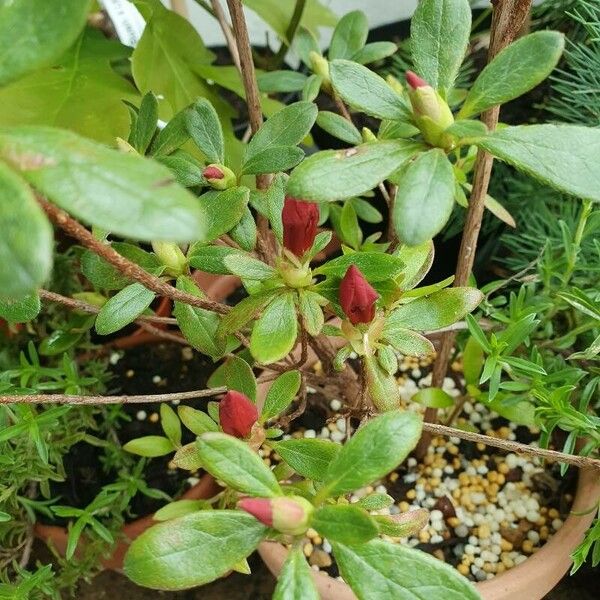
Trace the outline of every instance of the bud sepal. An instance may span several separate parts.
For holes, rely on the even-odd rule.
[[[223,164],[208,164],[202,171],[202,175],[206,181],[212,188],[221,191],[233,187],[237,184],[237,178],[234,172]]]

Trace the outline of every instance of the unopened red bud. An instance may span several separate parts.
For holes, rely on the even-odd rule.
[[[352,324],[366,323],[370,323],[373,319],[375,315],[375,303],[379,295],[366,280],[360,270],[355,265],[351,265],[348,269],[339,286],[339,296],[340,304],[344,312]]]
[[[235,173],[230,169],[224,165],[220,164],[209,164],[203,169],[202,174],[209,185],[213,188],[219,190],[224,190],[234,186],[237,184],[237,179]]]
[[[430,85],[427,82],[412,71],[408,70],[405,75],[406,80],[412,89],[416,89],[420,87],[426,87]]]
[[[273,510],[271,504],[271,500],[267,498],[244,498],[239,500],[237,506],[241,509],[247,512],[253,516],[258,520],[269,527],[273,527]]]
[[[283,238],[284,246],[296,256],[301,257],[306,251],[312,247],[317,231],[317,226],[319,219],[319,210],[317,205],[311,202],[307,202],[290,197],[286,197],[282,213],[283,231]]]
[[[243,394],[237,391],[231,390],[222,398],[219,404],[219,418],[221,427],[224,432],[238,438],[246,438],[250,435],[253,426],[258,420],[258,411],[256,405],[252,402]]]
[[[238,502],[238,507],[251,514],[258,520],[269,527],[272,527],[282,533],[290,535],[301,535],[308,529],[314,508],[312,504],[304,498],[299,496],[282,496],[269,499],[263,498],[244,498]]]
[[[208,180],[211,179],[215,179],[219,180],[224,178],[224,174],[222,170],[218,167],[214,165],[208,165],[203,171],[203,177]]]

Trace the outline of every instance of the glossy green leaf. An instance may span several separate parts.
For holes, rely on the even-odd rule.
[[[302,439],[291,439],[278,442],[272,444],[274,449],[291,468],[299,474],[311,480],[322,481],[325,477],[329,465],[339,452],[342,446],[329,440],[304,438]]]
[[[389,314],[386,321],[386,328],[402,327],[419,331],[431,331],[446,327],[458,321],[474,310],[483,298],[483,294],[475,288],[459,287],[441,289],[427,296],[418,298],[406,304],[400,305]]]
[[[433,263],[435,251],[433,242],[430,239],[421,244],[413,246],[401,245],[395,254],[403,262],[404,266],[403,270],[402,287],[405,291],[412,289],[418,285],[429,271]]]
[[[468,339],[463,352],[463,372],[465,379],[466,385],[477,385],[479,381],[484,360],[484,355],[483,348],[471,335]]]
[[[454,204],[455,181],[452,166],[442,149],[433,149],[420,155],[405,168],[397,188],[393,214],[394,225],[397,236],[404,243],[410,246],[422,244],[440,232],[450,217]]]
[[[172,442],[166,437],[154,435],[150,435],[132,440],[123,445],[123,450],[138,455],[146,457],[156,457],[163,456],[172,452],[175,448]]]
[[[261,316],[256,322],[253,328],[250,343],[250,350],[254,358],[260,363],[269,364],[285,357],[292,349],[296,342],[298,325],[293,293],[288,292],[274,299],[267,307]]]
[[[104,304],[97,316],[95,326],[96,331],[101,335],[108,335],[121,329],[132,322],[144,312],[151,304],[155,296],[154,292],[149,290],[139,283],[133,283],[126,287],[111,298]]]
[[[340,59],[350,59],[357,52],[363,48],[366,42],[369,30],[369,26],[366,15],[361,10],[357,10],[346,13],[338,22],[334,30],[328,52],[328,56],[329,60]]]
[[[367,544],[355,545],[343,545],[339,543],[333,543],[333,551],[343,577],[360,600],[370,600],[374,598],[381,600],[416,600],[422,598],[425,589],[429,600],[482,600],[475,587],[453,567],[424,552],[399,544],[394,544],[380,540],[371,540]]]
[[[363,544],[378,535],[378,528],[374,521],[364,509],[351,505],[326,505],[315,512],[311,521],[311,525],[316,531],[329,540],[346,544]]]
[[[173,181],[173,177],[167,168],[146,158],[109,149],[70,132],[48,127],[21,127],[0,129],[0,156],[21,172],[24,178],[51,200],[75,216],[89,223],[121,235],[145,240],[190,241],[198,239],[204,234],[206,217],[200,209],[196,198]]]
[[[208,381],[208,386],[212,388],[224,386],[231,390],[235,390],[244,394],[252,401],[256,402],[257,386],[257,382],[251,367],[247,362],[238,356],[233,355],[227,357],[223,363],[212,374]]]
[[[181,438],[182,434],[181,427],[181,423],[175,411],[167,403],[162,403],[160,407],[160,411],[161,425],[164,432],[168,439],[172,442],[173,446],[177,447],[181,446]]]
[[[27,184],[5,164],[0,161],[0,247],[0,298],[9,299],[21,299],[25,296],[34,292],[49,278],[52,263],[53,247],[53,233],[52,228]]]
[[[330,496],[337,496],[360,488],[384,476],[401,463],[415,446],[421,434],[421,419],[416,413],[393,410],[376,417],[360,428],[344,446],[335,459],[330,463],[323,484]]]
[[[476,79],[467,96],[459,114],[463,118],[478,114],[493,106],[505,103],[522,95],[546,79],[558,62],[564,49],[564,34],[554,31],[538,31],[522,37],[505,48],[486,66]]]
[[[224,163],[224,140],[223,133],[217,112],[208,99],[204,98],[199,98],[194,103],[186,113],[186,125],[188,133],[194,142],[203,153],[209,163]]]
[[[13,0],[0,3],[0,87],[5,84],[35,69],[49,64],[63,53],[72,44],[83,27],[90,7],[90,0],[63,0],[59,3],[43,2],[36,0]]]
[[[6,299],[0,298],[0,318],[12,323],[23,323],[33,319],[40,313],[41,307],[40,298],[36,293],[16,300]]]
[[[545,124],[504,128],[477,141],[478,145],[495,156],[534,177],[561,191],[600,202],[600,171],[597,167],[600,161],[600,130],[596,128],[587,128],[578,126]]]
[[[408,120],[410,112],[407,105],[403,98],[387,84],[384,79],[363,65],[347,60],[334,60],[330,66],[330,74],[333,86],[341,98],[351,107],[367,114],[381,119]]]
[[[422,389],[412,396],[411,401],[417,402],[423,406],[440,409],[448,408],[454,405],[454,399],[450,395],[440,388],[431,387]]]
[[[316,120],[317,125],[331,135],[341,140],[353,145],[361,144],[362,138],[358,129],[349,121],[340,115],[329,111],[320,111]]]
[[[292,370],[279,375],[273,382],[267,393],[261,414],[261,422],[267,421],[281,413],[289,406],[296,396],[300,387],[301,379],[300,371]]]
[[[215,477],[223,481],[232,488],[248,495],[260,497],[273,497],[283,494],[272,471],[265,465],[260,457],[244,442],[238,439],[220,432],[208,432],[200,436],[196,442],[205,469]]]
[[[394,278],[399,275],[403,268],[403,264],[399,258],[391,255],[378,252],[358,252],[346,254],[331,260],[315,270],[315,274],[320,274],[342,278],[345,274],[350,265],[354,265],[359,268],[365,278],[371,282],[379,282]]]
[[[124,571],[128,578],[139,585],[161,590],[180,590],[205,584],[225,574],[253,551],[266,534],[267,528],[255,518],[243,511],[212,510],[197,512],[153,526],[132,542],[124,561]]]
[[[288,553],[287,557],[279,574],[277,584],[273,596],[273,600],[319,600],[320,597],[315,586],[311,570],[300,547],[294,547]]]
[[[199,435],[211,431],[219,431],[219,427],[205,412],[198,410],[186,405],[180,405],[177,409],[179,417],[184,426],[194,434]]]
[[[371,142],[344,150],[327,150],[316,153],[307,158],[292,172],[288,184],[287,192],[292,196],[318,202],[330,202],[363,194],[376,186],[399,168],[423,148],[420,144],[406,140],[392,140],[383,142]]]
[[[466,52],[471,31],[471,8],[468,0],[420,0],[411,22],[411,48],[415,71],[433,87],[445,94],[453,85]]]

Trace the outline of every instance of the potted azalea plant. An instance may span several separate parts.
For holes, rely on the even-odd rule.
[[[480,291],[471,275],[484,210],[511,224],[511,214],[487,193],[494,157],[562,192],[583,199],[584,215],[575,235],[578,248],[600,188],[597,164],[600,135],[596,129],[567,124],[506,125],[499,122],[499,106],[527,93],[547,78],[562,57],[563,34],[543,30],[517,37],[532,3],[516,0],[495,3],[487,63],[467,90],[454,86],[472,35],[469,0],[421,0],[411,23],[411,64],[403,79],[381,76],[367,66],[396,52],[396,44],[367,41],[368,24],[358,10],[339,19],[325,55],[310,31],[300,25],[306,3],[298,1],[282,43],[282,57],[292,43],[304,64],[304,73],[276,69],[278,56],[267,57],[265,72],[255,70],[241,1],[227,0],[231,26],[217,1],[210,9],[226,33],[233,66],[219,68],[189,23],[156,0],[134,0],[146,26],[131,59],[131,80],[112,81],[127,102],[128,132],[91,134],[90,117],[64,127],[30,124],[22,114],[0,128],[1,229],[0,316],[12,326],[35,321],[45,303],[58,303],[78,312],[69,332],[72,349],[83,334],[105,340],[134,324],[157,339],[184,343],[218,364],[203,391],[135,397],[45,393],[8,374],[3,383],[5,441],[18,436],[21,413],[11,405],[160,403],[161,434],[137,437],[124,444],[123,451],[146,458],[169,457],[170,467],[205,474],[198,490],[172,502],[115,540],[98,519],[104,508],[101,498],[89,511],[62,507],[56,514],[77,520],[58,534],[69,560],[84,551],[83,528],[112,545],[115,560],[107,562],[142,587],[175,591],[205,584],[234,571],[248,572],[247,557],[257,549],[278,579],[274,598],[417,598],[425,585],[430,598],[541,598],[566,570],[598,503],[598,436],[591,416],[542,421],[546,443],[555,427],[571,432],[562,453],[451,426],[465,404],[454,404],[443,384],[459,329],[472,335],[462,354],[469,396],[501,414],[510,414],[495,396],[512,393],[542,396],[540,377],[548,375],[541,358],[514,354],[533,340],[533,317],[487,334],[489,322],[476,309],[495,316],[490,290]],[[421,534],[430,517],[424,508],[390,511],[396,500],[377,486],[404,465],[434,454],[433,434],[584,467],[567,525],[532,558],[488,581],[476,558],[456,568],[404,542]],[[85,68],[98,43],[105,57],[124,58],[116,47],[105,47],[84,24],[90,8],[86,2],[65,3],[64,14],[46,15],[39,2],[22,0],[0,8],[0,84],[9,96],[31,77],[52,77],[71,62],[55,64],[65,51],[74,52]],[[79,245],[77,259],[84,290],[70,296],[46,290],[53,259],[53,227]],[[434,261],[434,238],[462,208],[467,212],[455,276],[421,286]],[[334,395],[338,437],[294,436],[294,425],[310,408],[316,387]],[[398,384],[399,356],[423,360],[437,352],[431,379],[409,407]],[[328,542],[342,581],[311,570],[306,542],[309,535]],[[231,106],[212,88],[215,84],[246,99],[249,126],[242,140],[234,132]],[[368,219],[374,192],[385,204],[388,229],[364,238],[359,219]],[[341,141],[346,147],[304,154],[315,125]],[[240,283],[240,297],[210,296],[206,274]],[[596,298],[560,291],[568,306],[597,315]],[[156,78],[150,56],[160,56],[178,69]],[[170,402],[214,396],[204,410]],[[283,106],[272,94],[293,91],[298,99]],[[585,414],[595,387],[578,403]],[[31,15],[32,37],[18,23]],[[451,412],[445,425],[437,423],[439,409]],[[583,335],[598,328],[592,321],[581,325]],[[490,489],[507,478],[496,470]],[[582,456],[574,455],[579,438],[585,438]],[[456,519],[456,511],[445,503],[446,519]],[[464,576],[482,573],[477,586]],[[592,344],[584,360],[595,357]]]

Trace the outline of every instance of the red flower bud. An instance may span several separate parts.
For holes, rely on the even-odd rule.
[[[228,434],[240,438],[245,438],[249,436],[253,426],[258,419],[258,411],[256,405],[249,400],[244,394],[233,390],[228,392],[221,400],[219,404],[219,414],[220,424],[223,431]]]
[[[218,167],[214,165],[209,165],[205,167],[202,174],[204,178],[208,180],[211,179],[215,179],[219,180],[224,178],[224,174],[222,170]]]
[[[283,241],[285,247],[298,257],[301,257],[313,244],[317,231],[317,226],[319,218],[319,211],[318,207],[315,203],[298,200],[291,197],[286,197],[282,213],[283,229]]]
[[[406,80],[412,89],[416,89],[420,87],[427,87],[430,85],[426,81],[421,78],[412,71],[408,70],[405,75]]]
[[[373,320],[375,313],[375,303],[379,295],[366,280],[361,272],[355,265],[351,265],[347,271],[339,286],[339,297],[341,306],[344,312],[352,324],[364,323],[368,323]]]
[[[286,534],[293,535],[301,535],[307,530],[314,508],[312,504],[304,498],[299,496],[286,496],[271,498],[243,498],[238,503],[238,507],[254,516],[258,520],[264,524]]]

